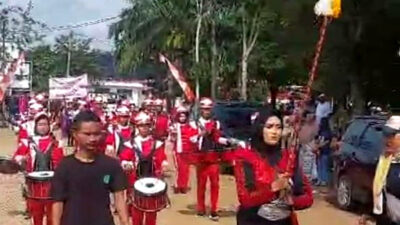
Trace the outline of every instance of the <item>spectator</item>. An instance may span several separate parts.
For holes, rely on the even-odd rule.
[[[321,94],[318,98],[318,101],[316,109],[316,119],[318,124],[320,123],[322,118],[328,118],[332,112],[332,110],[331,105],[329,101],[327,101],[327,96],[326,98],[325,94]]]
[[[315,119],[315,115],[309,112],[306,116],[304,123],[301,128],[299,133],[300,153],[300,160],[303,164],[303,170],[305,174],[309,180],[316,181],[318,178],[316,162],[316,156],[314,152],[314,140],[318,133],[318,127]]]
[[[325,118],[322,118],[319,126],[318,138],[316,142],[317,142],[318,150],[317,154],[318,156],[317,160],[318,174],[318,181],[317,185],[324,186],[326,186],[330,180],[331,160],[332,154],[330,146],[332,138],[333,135],[329,125],[329,121],[327,117],[323,117]]]

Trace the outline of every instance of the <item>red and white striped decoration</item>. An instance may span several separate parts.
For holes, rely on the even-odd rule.
[[[164,56],[165,55],[160,54],[159,57],[160,62],[166,63],[168,66],[170,71],[174,78],[175,78],[182,89],[186,97],[189,102],[193,102],[195,99],[195,95],[187,81],[187,79],[183,72],[175,65],[171,63],[169,59]]]
[[[0,71],[0,102],[2,102],[4,98],[7,88],[10,86],[14,79],[15,74],[18,70],[18,68],[22,66],[25,62],[25,53],[23,52],[21,52],[18,58],[13,61],[12,63],[8,64],[6,68],[4,69],[5,73],[1,73]]]

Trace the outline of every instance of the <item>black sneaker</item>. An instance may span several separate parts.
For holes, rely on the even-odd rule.
[[[211,213],[209,217],[210,219],[211,220],[217,222],[218,222],[220,217],[219,216],[217,213]]]
[[[205,212],[197,212],[197,216],[200,217],[204,217],[205,216]]]

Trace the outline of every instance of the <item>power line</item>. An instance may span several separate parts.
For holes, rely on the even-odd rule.
[[[58,26],[47,28],[45,28],[39,31],[44,33],[47,32],[59,31],[76,29],[99,24],[111,21],[120,18],[120,16],[110,16],[112,17],[107,17],[91,21],[82,22],[75,24]]]

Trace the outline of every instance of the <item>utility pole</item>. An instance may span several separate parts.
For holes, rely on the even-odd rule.
[[[5,67],[6,63],[5,64],[6,60],[6,51],[5,47],[6,39],[6,19],[2,17],[1,19],[3,20],[2,23],[2,52],[1,63],[0,67],[2,71]]]
[[[71,31],[68,38],[67,55],[67,61],[66,76],[69,77],[70,75],[70,66],[71,56],[72,40],[72,35],[73,35],[72,31]]]

